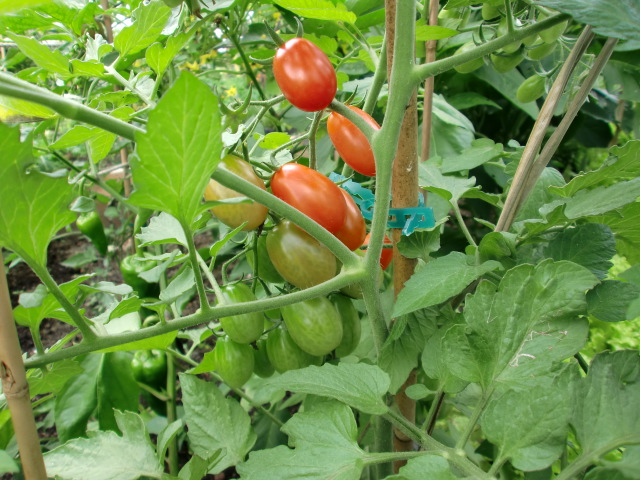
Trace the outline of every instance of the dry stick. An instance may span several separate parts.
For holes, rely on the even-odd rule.
[[[614,38],[608,38],[598,56],[594,64],[589,71],[587,76],[560,123],[544,146],[540,154],[533,164],[531,171],[531,179],[523,188],[523,193],[524,199],[529,194],[535,184],[533,180],[539,177],[557,149],[568,129],[586,100],[593,86],[609,59],[618,40]]]
[[[418,141],[417,92],[414,91],[405,112],[392,171],[392,208],[414,207],[418,205]],[[400,254],[397,245],[401,238],[402,229],[392,229],[393,247],[393,268],[394,296],[397,297],[399,293],[404,287],[405,282],[411,277],[417,264],[417,259],[409,259]],[[396,16],[396,0],[385,0],[386,13],[386,29],[388,42],[387,55],[387,74],[390,79],[393,62],[394,40]],[[416,402],[405,395],[405,389],[415,383],[416,372],[412,372],[395,397],[395,402],[402,415],[413,423],[415,419]],[[413,440],[397,428],[393,428],[393,435],[394,452],[400,452],[413,451]],[[396,473],[402,466],[406,464],[406,460],[399,460],[394,462],[393,468]]]
[[[594,36],[589,25],[587,26],[578,39],[552,86],[535,123],[526,145],[517,169],[504,206],[496,227],[495,231],[507,231],[512,224],[518,210],[526,198],[525,190],[532,181],[534,185],[538,178],[531,175],[535,159],[539,151],[547,129],[553,116],[554,111],[573,72]]]
[[[11,307],[9,292],[2,255],[0,251],[0,376],[2,380],[2,386],[11,415],[16,436],[24,475],[26,480],[45,480],[47,476],[30,399],[30,394],[17,333]]]
[[[427,161],[430,156],[430,146],[432,123],[433,97],[434,89],[434,77],[430,76],[425,81],[424,88],[422,127],[421,161]],[[439,0],[431,0],[429,3],[429,19],[428,23],[431,27],[437,25],[438,21]],[[430,63],[436,60],[436,56],[437,40],[430,40],[425,43],[426,52],[425,63]]]

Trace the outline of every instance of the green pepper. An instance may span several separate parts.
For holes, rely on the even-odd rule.
[[[133,375],[136,380],[157,390],[165,388],[167,380],[167,357],[165,351],[153,349],[154,350],[140,350],[135,352],[131,362]]]
[[[126,257],[120,262],[120,268],[124,282],[132,287],[138,294],[140,298],[156,297],[159,293],[159,287],[157,283],[150,283],[140,277],[140,273],[147,271],[154,267],[154,262],[144,261],[142,260],[134,254]]]
[[[106,255],[108,247],[108,242],[100,216],[95,210],[81,214],[76,221],[76,224],[80,232],[81,232],[88,237],[101,255]]]

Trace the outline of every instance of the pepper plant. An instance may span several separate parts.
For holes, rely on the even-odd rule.
[[[406,0],[148,1],[30,1],[0,2],[1,65],[0,80],[0,242],[6,262],[2,262],[0,471],[30,478],[95,479],[177,478],[310,479],[571,479],[638,478],[640,367],[637,338],[610,350],[601,339],[603,321],[613,332],[634,331],[640,311],[638,86],[639,8],[628,0],[450,1],[443,5]],[[115,278],[85,273],[63,283],[54,276],[47,249],[82,231]],[[25,262],[43,283],[11,305],[3,269]],[[45,318],[70,324],[72,333],[48,345],[40,335]],[[30,331],[36,351],[20,354],[14,324]],[[41,440],[37,434],[52,425],[56,435]]]

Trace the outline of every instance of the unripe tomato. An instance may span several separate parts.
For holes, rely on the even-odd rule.
[[[303,38],[292,38],[279,47],[273,61],[273,71],[276,82],[287,100],[293,105],[301,110],[309,112],[319,111],[327,107],[334,98],[337,90],[337,80],[334,68],[327,56],[313,43]]]
[[[500,16],[500,12],[498,8],[495,6],[488,3],[484,3],[482,7],[481,14],[483,19],[488,21]]]
[[[454,67],[457,72],[465,74],[470,73],[478,69],[484,65],[483,58],[478,58]],[[454,55],[466,52],[475,49],[476,45],[472,42],[467,42],[457,49]]]
[[[360,210],[350,194],[343,189],[339,189],[344,196],[347,207],[345,221],[343,227],[334,235],[351,250],[355,250],[361,246],[366,235],[366,226],[364,218]]]
[[[284,220],[268,233],[266,243],[268,254],[274,266],[280,275],[287,281],[297,287],[303,289],[319,284],[332,278],[336,275],[337,261],[333,253],[309,234],[299,228],[288,220]]]
[[[263,378],[269,377],[274,373],[275,369],[271,363],[269,359],[267,354],[266,337],[258,340],[257,343],[257,348],[253,350],[254,356],[254,372],[259,376]]]
[[[521,63],[525,56],[521,53],[517,53],[509,55],[498,53],[496,54],[491,54],[490,57],[492,63],[496,71],[500,73],[505,73],[513,69]]]
[[[303,368],[312,365],[320,365],[322,362],[322,357],[315,357],[302,350],[294,341],[285,327],[282,325],[268,333],[266,343],[267,353],[269,360],[277,372],[282,373],[289,370],[293,370]]]
[[[534,74],[523,81],[516,91],[517,100],[523,103],[526,103],[534,101],[542,96],[545,91],[545,78],[537,74]]]
[[[250,345],[237,343],[227,337],[221,337],[217,339],[213,352],[213,361],[214,369],[228,386],[238,388],[248,381],[253,372],[254,366],[254,356],[253,349]]]
[[[538,33],[540,37],[545,43],[549,44],[556,43],[559,37],[563,34],[566,29],[568,25],[568,21],[564,21]]]
[[[502,50],[506,53],[515,53],[519,49],[522,44],[521,40],[514,42],[503,47]],[[508,26],[506,17],[501,19],[501,20],[498,26],[498,35],[500,36],[504,35],[508,33]]]
[[[235,342],[243,344],[251,343],[257,340],[262,335],[263,331],[264,318],[262,312],[251,312],[220,318],[220,322],[226,334]],[[257,298],[247,285],[240,283],[236,283],[222,286],[220,290],[222,294],[221,304],[237,304],[256,300]]]
[[[303,213],[332,233],[336,232],[342,228],[345,220],[347,206],[339,187],[328,178],[315,170],[300,164],[289,163],[284,165],[275,172],[271,180],[271,189],[274,195]]]
[[[386,270],[392,261],[393,257],[393,248],[383,248],[381,253],[380,260],[380,265],[384,271]],[[385,235],[383,243],[388,245],[392,244],[392,242],[387,235]],[[363,246],[368,246],[370,238],[370,233],[366,235]]]
[[[343,295],[337,294],[332,295],[330,299],[340,314],[343,330],[342,340],[335,350],[336,356],[340,358],[348,355],[354,351],[360,342],[361,334],[361,324],[359,315],[352,302],[349,298]]]
[[[527,57],[532,60],[537,61],[542,59],[550,55],[555,49],[558,43],[547,43],[541,42],[537,43],[527,50]]]
[[[245,222],[248,223],[242,228],[246,231],[254,230],[264,222],[268,213],[268,209],[264,206],[251,200],[251,203],[244,203],[224,205],[217,206],[210,209],[211,213],[223,223],[231,228],[235,228]],[[220,161],[226,169],[266,191],[264,183],[256,174],[249,163],[238,157],[231,155],[227,155]],[[226,200],[245,196],[240,193],[226,187],[211,178],[206,188],[204,196],[206,201]]]
[[[255,275],[267,282],[274,283],[283,283],[284,280],[274,266],[268,255],[266,244],[266,236],[260,236],[257,241],[257,254],[258,262],[256,271],[256,264],[254,256],[254,250],[251,249],[247,251],[247,260],[253,270]]]
[[[366,137],[359,128],[345,117],[336,112],[332,112],[329,117],[327,123],[327,128],[329,136],[336,150],[345,163],[358,172],[367,176],[375,176],[376,171],[374,155],[370,144]],[[368,114],[362,110],[353,106],[348,107],[365,120],[371,126],[376,129],[380,128],[379,124]]]
[[[289,333],[296,344],[303,350],[312,355],[325,355],[334,350],[341,343],[343,331],[340,316],[333,304],[326,297],[317,297],[305,301],[281,307],[283,319]]]

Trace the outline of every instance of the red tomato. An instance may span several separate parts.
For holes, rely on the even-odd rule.
[[[303,38],[293,38],[279,47],[273,61],[273,71],[275,79],[280,89],[288,101],[296,107],[304,111],[311,112],[319,111],[327,107],[334,98],[337,90],[337,80],[334,68],[327,56],[313,43]]]
[[[376,173],[374,155],[370,145],[365,135],[351,122],[346,118],[336,112],[332,112],[329,116],[327,126],[329,135],[338,153],[347,164],[356,171],[367,176],[375,176]],[[380,128],[379,124],[368,114],[356,107],[350,105],[350,108],[365,120],[368,124],[377,129]]]
[[[380,264],[383,270],[386,270],[390,264],[393,258],[393,248],[383,248],[381,253],[380,260]],[[366,235],[363,246],[369,245],[370,233]],[[383,244],[392,244],[392,242],[386,234],[385,236]]]
[[[271,188],[274,195],[303,213],[318,223],[330,232],[334,234],[341,229],[345,222],[347,206],[339,187],[322,174],[304,165],[290,163],[284,165],[275,172],[271,180]]]
[[[347,206],[346,215],[343,227],[334,235],[345,244],[352,251],[358,248],[362,245],[366,235],[366,226],[364,218],[359,208],[351,196],[344,189],[340,188],[340,190],[344,197]]]

